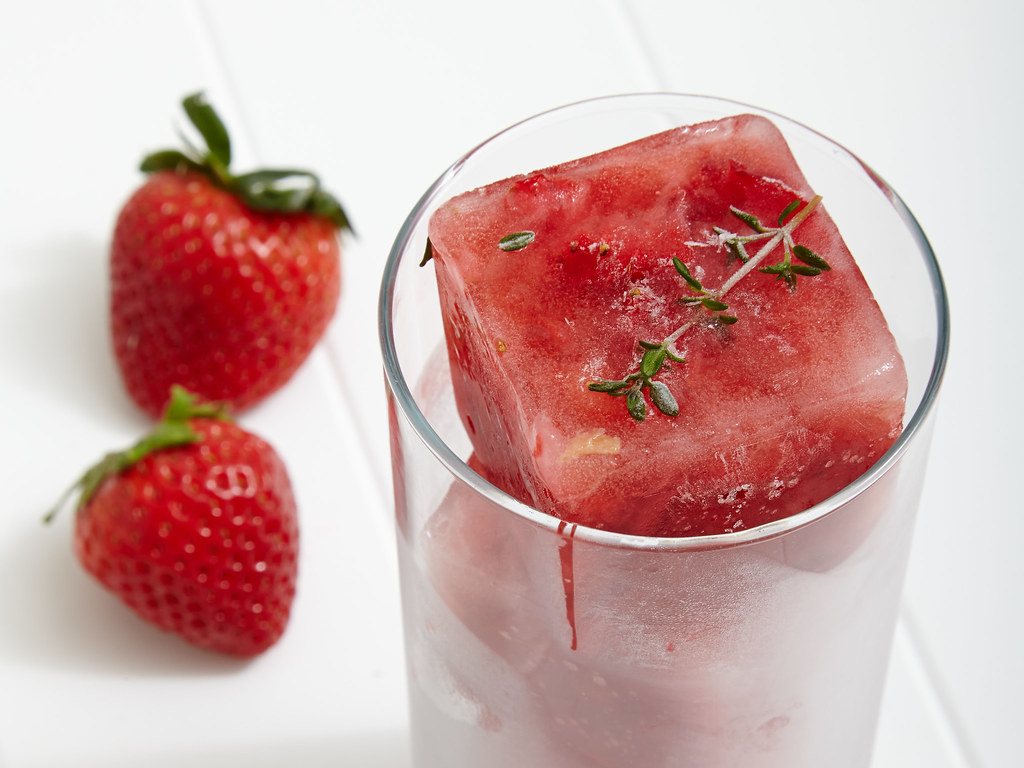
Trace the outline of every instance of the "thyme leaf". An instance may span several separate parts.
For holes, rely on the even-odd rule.
[[[624,380],[620,381],[606,380],[601,380],[588,383],[588,387],[591,391],[600,392],[604,392],[612,394],[617,393],[629,386],[630,382]]]
[[[810,249],[802,245],[795,244],[792,249],[793,255],[801,261],[822,271],[829,271],[831,268],[825,259],[824,259]]]
[[[664,414],[672,417],[679,415],[679,405],[666,384],[660,381],[651,381],[649,384],[649,390],[652,403]]]
[[[428,236],[426,242],[425,251],[423,256],[418,266],[422,267],[426,265],[433,257],[433,251],[431,242]]]
[[[646,404],[643,398],[642,392],[642,388],[634,385],[627,391],[626,398],[627,411],[636,421],[641,422],[645,420],[646,416]]]
[[[780,214],[777,220],[779,226],[782,227],[787,219],[799,206],[800,200],[794,200],[786,206]]]
[[[509,234],[505,236],[499,241],[498,246],[501,250],[508,252],[519,250],[530,244],[535,238],[535,233],[531,231],[523,231]]]
[[[703,298],[700,303],[707,309],[713,311],[721,311],[728,308],[728,304],[711,298]]]

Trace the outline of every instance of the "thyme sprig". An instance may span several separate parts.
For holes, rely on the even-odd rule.
[[[684,322],[660,343],[642,340],[637,343],[644,350],[636,370],[621,379],[599,379],[588,383],[588,390],[626,397],[627,412],[638,422],[645,421],[647,410],[644,394],[645,389],[653,405],[663,414],[673,417],[679,414],[678,402],[665,383],[655,378],[662,370],[666,362],[684,363],[685,359],[675,348],[676,342],[694,325],[711,314],[712,323],[728,326],[738,321],[738,316],[724,313],[730,307],[724,300],[726,293],[755,269],[765,274],[774,275],[792,290],[796,290],[798,276],[813,277],[831,269],[826,260],[808,248],[795,242],[793,232],[818,206],[822,197],[818,195],[801,208],[799,200],[795,200],[785,207],[777,219],[777,226],[765,226],[758,217],[732,206],[729,211],[752,230],[753,234],[739,235],[718,227],[714,227],[715,239],[711,244],[725,247],[733,257],[741,263],[741,267],[716,289],[708,289],[694,276],[687,265],[677,257],[673,257],[673,265],[692,293],[679,299],[681,304],[694,310]],[[759,266],[781,244],[783,249],[782,260],[773,265]],[[751,256],[747,246],[760,245],[755,254]]]

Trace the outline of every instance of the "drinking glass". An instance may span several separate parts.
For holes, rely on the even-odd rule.
[[[940,271],[923,231],[895,192],[860,159],[820,134],[778,114],[717,98],[672,94],[634,94],[580,102],[532,117],[487,140],[457,161],[424,194],[399,231],[383,277],[379,322],[387,387],[414,764],[419,768],[604,767],[864,768],[870,763],[878,712],[948,342],[948,307]],[[488,183],[606,149],[665,129],[741,113],[764,114],[782,130],[812,187],[822,196],[876,297],[905,360],[909,381],[904,431],[889,451],[865,474],[832,497],[797,515],[749,530],[689,538],[657,538],[626,535],[568,525],[507,495],[474,472],[471,445],[456,411],[433,270],[421,268],[430,214],[451,196]]]

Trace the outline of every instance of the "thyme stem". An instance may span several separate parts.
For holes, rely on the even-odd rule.
[[[781,244],[784,251],[784,261],[771,267],[764,267],[760,271],[775,275],[795,290],[797,275],[815,275],[830,268],[826,262],[807,248],[794,244],[793,231],[812,214],[823,198],[817,194],[787,222],[786,217],[799,205],[796,199],[779,216],[778,227],[765,228],[757,217],[730,206],[730,212],[755,229],[752,235],[739,236],[716,227],[720,244],[729,245],[729,250],[744,263],[716,290],[706,290],[679,258],[673,258],[673,264],[695,294],[680,300],[693,308],[690,317],[660,343],[641,341],[639,345],[645,349],[638,370],[619,380],[602,379],[588,383],[589,390],[626,398],[628,412],[637,421],[642,421],[647,417],[642,390],[647,389],[654,404],[664,415],[675,416],[680,412],[678,404],[666,385],[655,379],[665,361],[685,362],[673,346],[695,323],[702,308],[714,312],[716,320],[727,324],[736,323],[737,317],[721,314],[728,306],[721,299]],[[743,244],[765,241],[754,256],[748,257]],[[794,256],[805,264],[792,264]]]
[[[719,300],[748,274],[752,271],[784,240],[792,249],[792,233],[813,211],[822,199],[821,195],[816,195],[811,201],[785,224],[772,233],[763,233],[766,235],[771,234],[770,239],[738,270],[715,291],[708,292],[709,296]],[[693,308],[693,317],[678,328],[663,341],[661,346],[671,351],[674,344],[696,321],[696,316],[701,306],[697,303]]]
[[[719,297],[723,296],[752,270],[785,239],[791,249],[793,245],[792,233],[813,211],[821,201],[821,195],[815,195],[811,201],[773,235],[769,241],[719,288],[718,293]]]

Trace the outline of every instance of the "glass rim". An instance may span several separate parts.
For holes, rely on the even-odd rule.
[[[475,154],[522,126],[547,116],[603,102],[653,99],[699,101],[756,113],[814,135],[851,156],[877,185],[903,221],[918,248],[932,286],[937,321],[936,342],[932,367],[920,401],[893,445],[866,472],[832,496],[799,513],[747,529],[727,533],[685,537],[658,537],[622,533],[570,523],[574,539],[622,549],[675,551],[720,549],[762,542],[805,527],[850,503],[883,477],[902,458],[934,409],[949,354],[950,326],[948,298],[940,267],[921,225],[895,190],[856,154],[820,132],[780,113],[731,99],[697,94],[654,91],[610,95],[580,100],[539,112],[514,123],[481,142],[457,159],[426,190],[402,224],[385,263],[378,305],[378,327],[386,382],[395,401],[427,448],[456,479],[490,502],[551,532],[565,535],[566,523],[513,497],[473,471],[437,433],[416,402],[397,355],[392,318],[393,301],[398,270],[409,247],[412,234],[441,190]]]

